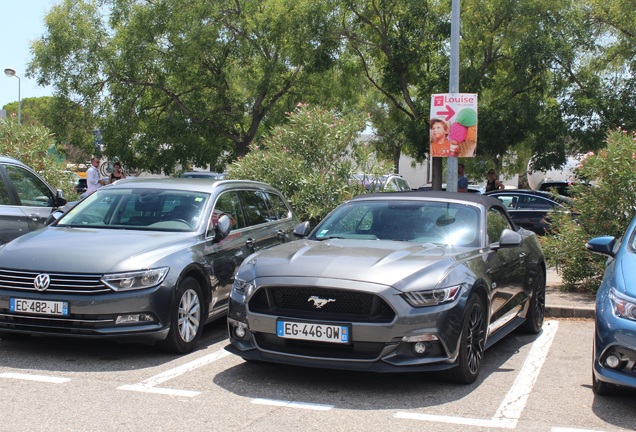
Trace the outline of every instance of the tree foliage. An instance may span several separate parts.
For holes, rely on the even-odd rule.
[[[170,173],[176,164],[217,165],[226,157],[245,154],[250,143],[263,133],[263,126],[279,122],[298,96],[292,93],[317,83],[311,76],[327,72],[332,68],[338,41],[330,37],[330,15],[327,3],[302,0],[231,1],[227,0],[64,0],[46,16],[47,34],[34,45],[35,57],[30,66],[41,84],[53,84],[60,95],[80,101],[102,116],[106,154],[116,155],[129,166]]]
[[[64,174],[66,168],[62,158],[55,156],[55,143],[51,131],[42,125],[34,124],[18,124],[17,118],[11,117],[0,121],[0,154],[14,158],[26,164],[40,174],[53,188],[63,190],[67,199],[77,196],[72,188],[71,177]]]
[[[306,104],[298,104],[297,108],[289,114],[287,123],[274,128],[259,146],[253,145],[249,153],[232,164],[228,171],[228,178],[248,179],[266,182],[280,190],[287,198],[300,219],[309,221],[315,224],[340,203],[365,190],[356,182],[351,182],[354,173],[361,172],[376,175],[390,173],[390,164],[375,159],[373,150],[370,146],[357,140],[358,135],[365,128],[366,117],[353,114],[342,114],[317,107],[313,109]]]
[[[597,153],[590,152],[575,171],[575,176],[581,183],[572,187],[574,198],[571,210],[575,217],[571,213],[561,212],[551,215],[553,234],[544,238],[544,249],[549,262],[556,267],[568,288],[579,287],[595,292],[599,285],[603,275],[605,258],[593,255],[585,249],[585,243],[593,237],[609,235],[618,238],[622,236],[634,215],[634,204],[636,200],[636,135],[618,128],[607,135],[606,146]]]

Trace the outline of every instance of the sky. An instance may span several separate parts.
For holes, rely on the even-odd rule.
[[[52,87],[39,87],[34,78],[29,78],[25,76],[27,65],[31,61],[30,43],[44,34],[44,18],[54,5],[60,3],[60,0],[0,0],[0,110],[6,103],[17,102],[20,92],[20,99],[45,96],[51,96],[53,91]],[[20,79],[6,76],[3,71],[7,68],[13,68]]]

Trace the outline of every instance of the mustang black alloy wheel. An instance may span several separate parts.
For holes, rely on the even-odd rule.
[[[535,278],[528,311],[526,316],[526,320],[520,328],[522,331],[533,334],[537,334],[541,330],[544,319],[545,311],[546,281],[545,273],[542,268],[540,268]]]
[[[444,372],[444,375],[449,381],[461,384],[469,384],[475,381],[478,376],[484,352],[485,336],[485,326],[486,322],[484,317],[485,309],[483,299],[478,295],[474,294],[470,298],[467,304],[462,331],[460,338],[460,345],[457,366]]]

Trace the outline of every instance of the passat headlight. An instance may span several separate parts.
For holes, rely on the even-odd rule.
[[[253,291],[256,287],[252,281],[246,281],[239,278],[235,278],[232,289],[237,293],[245,297],[250,296]]]
[[[616,316],[636,321],[636,299],[625,295],[620,293],[612,287],[609,292],[609,297],[612,305],[613,311]]]
[[[424,307],[437,305],[451,302],[455,300],[461,290],[461,284],[444,288],[438,288],[431,290],[414,291],[402,293],[401,295],[412,307]]]
[[[162,283],[169,271],[169,267],[163,267],[161,268],[151,269],[134,272],[107,274],[101,279],[103,283],[115,291],[123,291],[141,289],[155,286]]]

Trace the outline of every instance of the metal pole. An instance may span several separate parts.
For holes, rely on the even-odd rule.
[[[452,0],[451,19],[451,41],[450,62],[449,93],[459,93],[459,51],[460,29],[460,0]],[[447,182],[446,191],[457,192],[458,172],[458,157],[447,157]]]
[[[15,75],[16,78],[18,78],[19,85],[18,100],[18,123],[21,124],[21,81],[19,76]]]

